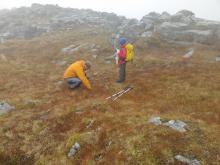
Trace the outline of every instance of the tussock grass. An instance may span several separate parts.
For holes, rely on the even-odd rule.
[[[128,64],[127,82],[123,85],[114,83],[117,78],[117,67],[113,64],[107,65],[104,61],[105,57],[113,54],[114,50],[109,44],[109,33],[97,28],[98,35],[93,34],[94,29],[83,28],[67,32],[61,31],[48,36],[44,36],[27,41],[16,40],[0,45],[0,51],[4,53],[8,61],[0,64],[0,100],[4,100],[15,106],[15,110],[0,117],[0,164],[34,164],[39,165],[48,164],[63,164],[67,165],[74,164],[83,164],[87,165],[100,164],[110,165],[115,164],[147,164],[151,165],[168,164],[179,164],[174,159],[175,155],[180,154],[200,160],[202,164],[220,164],[220,113],[219,109],[220,99],[220,88],[219,63],[215,62],[215,56],[219,54],[219,50],[194,45],[195,53],[191,59],[183,60],[182,56],[188,51],[188,47],[177,47],[161,42],[157,39],[145,42],[137,41],[136,45],[136,59],[133,64]],[[65,68],[73,61],[82,58],[90,60],[94,63],[91,74],[93,78],[92,82],[94,90],[90,92],[83,88],[72,91],[67,89],[65,84],[58,85]],[[173,119],[180,119],[188,124],[188,131],[183,134],[164,126],[153,126],[146,121],[152,116],[159,116],[165,121]],[[94,59],[89,47],[83,49],[78,52],[63,55],[60,50],[72,44],[82,44],[84,43],[94,43],[101,46],[97,53],[98,57]],[[130,83],[135,88],[114,102],[104,100],[110,95],[119,91]],[[66,158],[70,147],[76,142],[80,142],[81,150],[71,159]],[[55,61],[67,61],[67,65],[59,66],[52,62]],[[87,127],[93,119],[94,123]]]

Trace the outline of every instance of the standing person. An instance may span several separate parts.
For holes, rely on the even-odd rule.
[[[116,62],[119,66],[119,77],[117,81],[115,82],[119,83],[123,83],[125,81],[126,75],[126,59],[127,51],[125,47],[127,42],[125,38],[120,38],[119,41],[120,46],[120,50],[117,50],[117,57],[118,57]]]
[[[89,61],[79,60],[81,61],[77,61],[69,66],[66,70],[63,77],[64,77],[64,79],[67,83],[70,89],[74,89],[78,87],[83,83],[83,84],[87,89],[91,90],[92,88],[90,83],[87,77],[86,78],[86,73],[91,67],[91,63]]]

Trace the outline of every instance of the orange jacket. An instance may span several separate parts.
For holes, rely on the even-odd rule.
[[[85,66],[85,61],[81,60],[82,61],[77,61],[69,66],[66,70],[63,77],[65,78],[63,79],[75,77],[80,79],[82,82],[86,87],[86,88],[91,89],[92,89],[91,86],[91,85],[85,74],[84,70]]]

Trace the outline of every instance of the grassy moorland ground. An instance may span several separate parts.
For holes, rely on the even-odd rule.
[[[220,165],[220,73],[220,64],[215,61],[215,57],[220,51],[206,47],[196,46],[194,56],[187,60],[182,59],[181,55],[185,54],[189,47],[173,47],[155,42],[148,43],[136,42],[136,59],[134,63],[128,65],[127,83],[121,85],[114,83],[118,72],[114,63],[106,65],[104,58],[113,53],[113,49],[110,45],[108,39],[109,34],[102,31],[93,32],[93,30],[81,29],[76,32],[61,32],[27,41],[11,41],[0,46],[0,51],[8,59],[1,59],[0,70],[0,100],[4,100],[17,108],[13,111],[0,117],[0,164],[5,165],[73,165],[125,165],[163,165],[167,164],[174,165],[182,164],[173,159],[175,155],[180,154],[190,158],[196,158],[204,165]],[[71,91],[61,84],[63,71],[74,60],[82,58],[91,60],[94,65],[91,72],[93,88],[90,92],[83,88]],[[150,125],[147,121],[152,116],[160,116],[163,120],[180,119],[188,124],[186,133],[180,133],[167,127]],[[97,44],[101,46],[97,54],[97,59],[92,58],[92,54],[89,47],[70,54],[64,54],[60,52],[61,48],[74,44],[83,44],[81,43]],[[115,102],[105,101],[106,97],[118,91],[129,84],[134,85],[133,90]],[[69,159],[66,154],[75,142],[80,142],[81,150],[73,157]],[[56,65],[57,61],[67,61],[67,65]]]

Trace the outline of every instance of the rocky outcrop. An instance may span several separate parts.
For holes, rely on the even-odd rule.
[[[210,21],[202,19],[196,18],[194,13],[190,11],[186,10],[182,10],[173,15],[168,14],[170,13],[164,12],[161,14],[154,12],[149,13],[149,14],[144,16],[140,21],[134,21],[128,20],[122,23],[114,37],[115,40],[122,36],[128,38],[129,42],[134,42],[138,38],[142,38],[150,40],[153,36],[159,36],[165,40],[174,43],[183,44],[187,43],[189,44],[194,43],[207,44],[209,45],[214,44],[218,41],[220,41],[220,22]]]
[[[117,40],[118,38],[122,37],[126,37],[129,41],[133,43],[140,35],[141,34],[144,32],[144,25],[141,23],[136,19],[128,19],[124,20],[121,24],[116,30],[117,33],[112,37]]]
[[[95,26],[103,27],[107,29],[115,29],[127,18],[118,16],[116,14],[110,13],[101,12],[97,12],[90,10],[83,10],[67,8],[62,8],[58,6],[54,5],[46,5],[34,4],[30,7],[24,7],[16,9],[10,10],[0,10],[0,42],[3,43],[7,39],[16,37],[17,38],[26,38],[24,39],[32,38],[57,29],[73,28],[80,25],[85,26],[92,26],[97,27]]]
[[[219,32],[220,26],[220,22],[211,21],[203,20],[205,19],[200,19],[195,17],[195,14],[190,11],[184,10],[181,11],[173,15],[169,15],[168,13],[162,13],[161,15],[157,13],[150,13],[142,18],[141,22],[145,25],[145,33],[149,31],[153,32],[158,34],[165,39],[171,41],[182,41],[199,43],[204,44],[213,44],[218,40],[220,40],[220,30]]]
[[[152,12],[144,16],[140,21],[136,19],[126,19],[125,17],[119,16],[113,13],[100,12],[96,12],[92,10],[64,8],[54,5],[46,5],[34,4],[30,7],[26,7],[10,10],[0,10],[0,43],[4,43],[7,39],[14,38],[24,38],[26,39],[35,37],[59,29],[73,29],[77,26],[100,27],[113,33],[112,38],[112,44],[117,45],[118,38],[125,37],[131,42],[135,42],[139,38],[145,38],[149,39],[155,35],[168,41],[177,42],[209,44],[213,44],[220,41],[220,22],[210,21],[202,19],[196,18],[193,12],[185,10],[180,11],[173,15],[166,12],[160,13]]]

